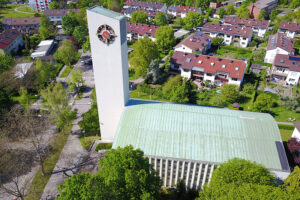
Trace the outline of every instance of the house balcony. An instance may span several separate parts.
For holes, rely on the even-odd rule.
[[[230,81],[228,79],[217,76],[215,78],[216,81],[226,82]]]
[[[278,70],[273,70],[272,69],[271,74],[277,76],[282,76],[287,77],[288,75],[289,74]]]

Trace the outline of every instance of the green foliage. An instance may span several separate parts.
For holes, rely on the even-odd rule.
[[[215,47],[219,47],[221,44],[222,46],[222,44],[224,40],[223,38],[215,37],[214,37],[211,42],[211,45]]]
[[[41,19],[41,21],[39,29],[41,39],[44,40],[48,39],[49,37],[55,35],[56,31],[56,30],[55,26],[51,24],[50,19],[49,21],[48,17],[42,16]]]
[[[95,151],[98,152],[99,150],[110,149],[112,148],[112,143],[100,143],[96,146]]]
[[[84,26],[77,26],[74,30],[73,35],[78,43],[81,45],[85,43],[88,35],[88,31],[86,27]]]
[[[264,58],[266,54],[266,50],[262,48],[259,48],[252,51],[252,56],[253,60],[258,61],[264,62]]]
[[[221,17],[219,18],[223,18],[223,17],[225,14],[225,9],[223,8],[219,8],[219,11],[218,9],[217,14]]]
[[[149,68],[149,72],[151,72],[151,80],[152,78],[151,82],[155,84],[159,82],[161,78],[161,71],[159,67],[158,61],[156,60],[152,60],[150,64],[148,70]]]
[[[250,13],[248,8],[244,6],[241,6],[241,7],[237,9],[237,15],[236,13],[237,17],[244,18],[250,18]]]
[[[283,185],[286,189],[288,191],[293,192],[297,192],[299,198],[300,192],[300,169],[297,165],[294,169],[294,170],[287,178],[284,182],[284,185]]]
[[[164,52],[167,50],[168,50],[172,49],[176,41],[174,34],[174,32],[171,26],[160,26],[162,27],[158,28],[155,34],[156,41],[155,41],[159,49]]]
[[[71,80],[70,78],[67,82],[69,86],[69,91],[71,92],[75,92],[79,93],[80,87],[82,87],[84,82],[83,78],[81,77],[83,76],[81,71],[79,69],[75,70],[76,69],[72,70],[71,75]]]
[[[36,76],[36,80],[40,90],[41,89],[42,89],[56,78],[57,71],[56,67],[54,67],[51,63],[43,62],[39,59],[36,59],[35,67],[36,73],[37,71],[35,78]]]
[[[21,87],[19,93],[20,95],[17,99],[18,101],[22,106],[25,110],[28,110],[30,103],[30,97],[27,91],[24,87]]]
[[[15,62],[14,58],[5,54],[0,54],[0,74],[1,74],[5,71],[6,71],[12,67],[15,63]]]
[[[62,41],[62,46],[55,52],[54,57],[56,61],[64,63],[66,65],[71,65],[72,61],[74,61],[75,60],[76,52],[75,48],[72,42],[72,41],[66,39]]]
[[[158,12],[156,15],[155,19],[154,20],[156,25],[159,26],[163,26],[168,24],[168,21],[165,14],[162,12]]]
[[[233,4],[230,4],[226,6],[226,15],[233,15],[236,11]]]
[[[268,17],[267,12],[263,9],[262,9],[259,14],[258,19],[264,20]]]
[[[228,103],[232,103],[236,102],[239,97],[239,91],[238,86],[231,84],[226,84],[221,88],[221,92],[220,95],[223,100]]]
[[[49,7],[50,10],[57,9],[59,8],[59,4],[55,1],[51,1],[53,2],[50,2]]]
[[[264,93],[262,94],[260,94],[256,99],[256,100],[253,105],[252,111],[259,112],[270,112],[271,108],[273,104],[273,100],[272,96]]]
[[[300,6],[300,1],[298,0],[292,0],[289,6],[289,8],[295,9],[296,8]]]
[[[86,39],[86,40],[82,46],[83,51],[86,52],[90,51],[90,42],[89,35]]]
[[[64,78],[67,77],[72,69],[72,67],[67,65],[63,72],[61,73],[60,78]]]
[[[281,129],[290,130],[294,130],[295,128],[296,127],[292,125],[278,124],[278,128]]]
[[[215,9],[211,7],[209,7],[206,11],[206,15],[207,17],[211,17],[214,12],[215,14]]]
[[[97,104],[98,103],[94,102],[91,107],[90,110],[82,115],[82,122],[81,120],[78,124],[80,128],[84,131],[85,131],[86,135],[96,135],[100,133],[100,129],[98,113]]]
[[[194,12],[188,12],[185,18],[183,19],[184,23],[184,29],[188,30],[192,28],[195,28],[202,25],[203,24],[204,16],[198,13]]]
[[[145,24],[147,23],[147,20],[148,18],[146,13],[141,11],[136,11],[138,12],[133,12],[131,15],[130,22],[134,23],[138,23]]]
[[[269,16],[270,20],[273,21],[275,20],[278,14],[278,10],[277,9],[273,9],[275,10],[272,10]]]
[[[250,83],[247,83],[243,85],[242,95],[243,94],[245,96],[251,96],[255,90],[255,86],[254,85]]]
[[[79,25],[79,23],[77,19],[76,14],[74,12],[70,12],[68,15],[64,15],[62,18],[62,26],[65,33],[69,35],[72,35],[74,31],[75,27]]]
[[[148,68],[149,65],[151,61],[159,58],[159,54],[157,46],[155,42],[148,38],[142,38],[135,42],[133,46],[133,51],[130,55],[129,64],[133,67],[135,71],[138,76],[145,76],[147,72]]]

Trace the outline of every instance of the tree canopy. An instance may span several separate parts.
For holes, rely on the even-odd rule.
[[[15,59],[12,57],[5,54],[0,54],[0,74],[1,74],[5,71],[12,67],[15,63]]]
[[[238,86],[231,84],[225,84],[221,89],[220,97],[226,102],[228,103],[232,103],[236,102],[239,96],[239,91]]]
[[[156,15],[154,20],[156,25],[159,26],[163,26],[168,24],[168,21],[166,17],[166,14],[162,12],[158,12]]]
[[[133,12],[131,15],[130,22],[134,23],[138,23],[145,24],[147,23],[147,20],[148,18],[146,13],[141,11],[135,11],[137,12]]]
[[[193,12],[188,12],[185,18],[183,19],[184,23],[184,29],[188,30],[192,28],[195,28],[202,25],[203,24],[204,16],[199,13]]]
[[[74,12],[70,12],[68,15],[64,15],[62,18],[62,26],[65,33],[69,35],[72,35],[74,31],[75,27],[79,25],[79,23],[76,17],[76,14]]]
[[[226,15],[233,15],[236,11],[233,4],[230,4],[226,6]]]
[[[259,14],[258,19],[264,20],[268,17],[267,12],[263,9],[262,9]]]
[[[81,45],[82,45],[86,42],[88,34],[88,29],[84,26],[80,25],[82,26],[77,26],[74,30],[73,35],[78,43]]]
[[[218,9],[217,14],[221,17],[219,18],[223,18],[223,17],[225,14],[225,9],[223,8],[219,8],[219,11]]]
[[[76,51],[74,46],[71,40],[68,40],[66,39],[62,41],[62,46],[55,52],[54,57],[58,62],[61,62],[65,64],[66,65],[71,65],[71,64],[74,60],[76,55]]]
[[[259,112],[270,112],[273,102],[273,100],[272,96],[264,93],[257,96],[256,100],[253,105],[252,111]]]
[[[159,58],[159,54],[157,46],[155,42],[148,38],[142,38],[135,42],[133,46],[133,51],[130,55],[129,64],[134,68],[137,75],[140,76],[145,76],[147,72],[148,68],[149,65],[151,61]]]
[[[170,26],[160,26],[162,27],[158,28],[155,34],[156,41],[155,41],[159,49],[164,52],[164,51],[172,49],[176,41],[174,34],[173,28]]]
[[[245,6],[241,6],[241,7],[237,9],[237,15],[236,13],[237,17],[244,18],[250,18],[250,13],[249,9]]]

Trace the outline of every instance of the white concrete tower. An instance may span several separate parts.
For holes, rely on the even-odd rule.
[[[112,142],[114,138],[122,112],[129,98],[128,62],[128,57],[126,35],[126,17],[118,13],[97,6],[88,9],[87,14],[89,33],[95,80],[96,93],[98,106],[98,112],[100,121],[101,137],[101,142]]]

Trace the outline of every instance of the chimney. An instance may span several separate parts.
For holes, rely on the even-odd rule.
[[[230,60],[230,63],[233,63],[233,60]]]
[[[219,62],[222,60],[219,56],[218,59]]]
[[[209,57],[210,56],[206,55],[206,59],[209,59]]]

